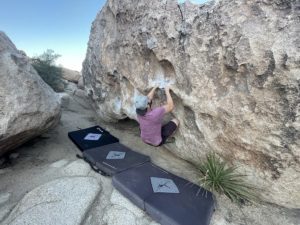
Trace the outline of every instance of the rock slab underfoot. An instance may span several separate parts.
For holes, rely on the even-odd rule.
[[[95,198],[101,189],[101,187],[95,178],[87,177],[68,177],[66,178],[61,178],[50,182],[36,188],[24,196],[24,197],[13,210],[3,224],[6,225],[36,224],[51,225],[80,225]]]

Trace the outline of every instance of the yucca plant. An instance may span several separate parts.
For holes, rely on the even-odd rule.
[[[199,184],[204,188],[216,194],[216,193],[220,194],[224,194],[235,203],[241,203],[245,201],[253,202],[257,200],[257,198],[254,192],[254,187],[246,183],[243,179],[244,175],[236,173],[236,167],[232,167],[226,166],[226,163],[221,161],[215,154],[211,153],[206,156],[206,161],[201,164],[197,167],[200,173]]]

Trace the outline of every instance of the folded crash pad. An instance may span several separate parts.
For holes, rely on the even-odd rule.
[[[131,150],[131,149],[119,143],[115,143],[107,145],[83,151],[83,156],[85,160],[89,162],[93,168],[96,168],[101,171],[109,175],[112,175],[128,169],[142,164],[150,161],[149,157]]]
[[[78,148],[82,151],[93,148],[114,143],[119,142],[119,139],[110,134],[109,132],[99,126],[96,126],[88,128],[70,132],[68,134],[69,137]]]
[[[199,186],[166,171],[158,167],[151,163],[146,163],[144,164],[130,169],[121,173],[117,174],[113,177],[113,184],[116,189],[138,206],[147,212],[154,219],[163,225],[207,225],[209,224],[214,207],[213,195]]]

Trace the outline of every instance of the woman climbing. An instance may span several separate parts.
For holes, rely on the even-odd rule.
[[[170,93],[170,87],[166,87],[165,91],[167,102],[165,105],[152,109],[151,106],[155,91],[158,88],[154,86],[147,96],[137,96],[135,100],[135,104],[137,116],[140,127],[141,137],[144,142],[153,146],[159,146],[165,144],[167,140],[176,130],[179,125],[179,121],[174,118],[164,125],[162,125],[163,121],[164,114],[171,112],[174,108],[174,103]]]

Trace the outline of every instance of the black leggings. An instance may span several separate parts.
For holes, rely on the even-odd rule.
[[[162,137],[162,141],[159,145],[159,146],[163,145],[166,141],[168,137],[169,137],[174,133],[177,128],[177,126],[175,122],[171,121],[168,122],[168,123],[162,126],[161,133]]]

